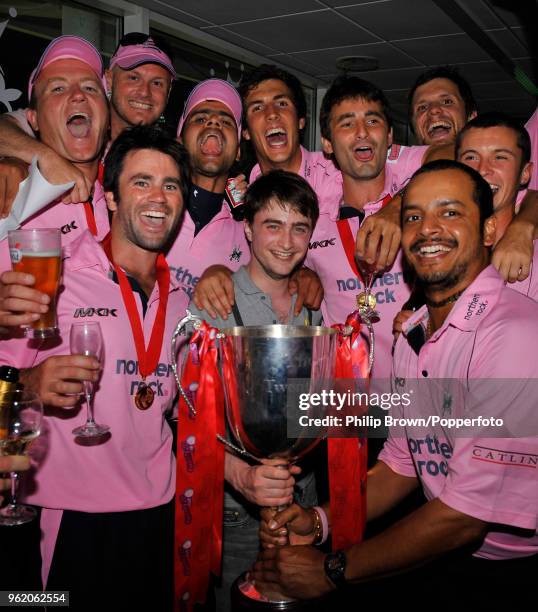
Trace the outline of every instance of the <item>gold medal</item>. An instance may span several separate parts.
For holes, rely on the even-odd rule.
[[[373,310],[375,309],[377,302],[375,296],[371,293],[362,292],[356,296],[356,300],[359,310],[362,310],[366,308]]]
[[[149,409],[152,405],[154,401],[155,393],[145,382],[141,382],[139,386],[135,395],[135,403],[136,407],[140,410],[145,410]]]

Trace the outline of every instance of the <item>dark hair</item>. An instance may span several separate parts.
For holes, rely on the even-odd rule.
[[[447,79],[455,84],[463,101],[466,115],[468,118],[473,112],[477,112],[478,107],[470,86],[466,79],[459,73],[457,69],[451,66],[439,66],[430,69],[419,75],[409,92],[408,99],[409,116],[412,129],[414,130],[413,121],[413,98],[417,88],[435,79]]]
[[[389,103],[382,90],[373,84],[359,77],[343,75],[335,79],[325,94],[321,104],[319,121],[320,123],[321,135],[329,141],[331,137],[330,128],[330,117],[333,107],[345,100],[350,99],[362,99],[372,102],[378,102],[387,121],[389,129],[392,125],[392,118]]]
[[[472,196],[473,200],[479,208],[480,214],[481,233],[486,219],[493,215],[494,211],[493,204],[493,195],[490,186],[480,174],[471,167],[454,160],[440,159],[426,163],[415,172],[412,177],[406,188],[406,190],[416,177],[424,174],[446,170],[459,170],[468,176],[471,180],[473,184],[473,192]]]
[[[248,187],[244,200],[244,218],[251,225],[257,212],[268,206],[272,200],[284,207],[288,206],[310,220],[314,228],[319,216],[318,198],[316,194],[308,183],[298,174],[281,170],[273,170],[261,176]]]
[[[505,127],[514,131],[517,137],[517,145],[521,150],[522,154],[521,169],[530,161],[531,155],[531,143],[529,134],[520,122],[506,113],[498,112],[487,112],[479,115],[465,125],[457,136],[455,145],[456,157],[458,157],[461,146],[462,138],[470,129],[477,128]]]
[[[116,201],[120,202],[119,185],[119,179],[123,170],[123,166],[126,155],[132,151],[147,149],[158,151],[173,158],[176,163],[180,173],[181,183],[181,192],[185,206],[188,200],[191,173],[188,153],[184,147],[167,131],[161,127],[150,125],[141,125],[126,129],[115,139],[104,160],[104,171],[103,186],[105,191],[111,191]]]
[[[243,102],[243,126],[247,126],[245,113],[246,111],[244,103],[247,96],[252,90],[264,81],[273,79],[282,81],[288,88],[299,119],[306,118],[306,113],[307,109],[305,95],[301,84],[297,77],[283,69],[271,64],[262,64],[249,72],[244,74],[238,86],[238,90]]]
[[[173,54],[172,56],[171,48],[168,44],[162,37],[144,33],[138,32],[131,32],[124,34],[118,43],[112,57],[117,53],[120,47],[139,45],[142,45],[150,39],[159,50],[167,55],[170,60],[172,60]]]

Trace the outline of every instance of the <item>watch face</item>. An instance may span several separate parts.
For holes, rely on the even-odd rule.
[[[332,570],[336,570],[340,568],[341,567],[341,563],[339,558],[337,557],[332,557],[328,559],[328,563],[327,564],[329,569]]]

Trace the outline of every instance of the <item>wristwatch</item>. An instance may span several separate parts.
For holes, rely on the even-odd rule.
[[[346,567],[346,557],[344,551],[340,550],[334,552],[326,555],[324,561],[324,569],[327,576],[336,588],[340,588],[348,584],[344,574]]]

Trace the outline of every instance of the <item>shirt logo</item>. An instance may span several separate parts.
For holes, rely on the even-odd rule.
[[[336,238],[334,237],[329,239],[319,241],[315,241],[309,244],[309,250],[320,248],[325,248],[329,246],[335,246],[335,244]]]
[[[470,321],[473,315],[480,316],[485,310],[488,304],[487,300],[481,302],[481,296],[478,294],[474,294],[470,302],[468,303],[466,315],[464,317],[465,320]]]
[[[525,467],[533,469],[537,469],[538,463],[538,454],[522,453],[518,452],[479,446],[475,445],[472,450],[472,458],[476,460],[500,465],[518,467]]]
[[[242,254],[242,252],[239,247],[235,246],[229,258],[230,261],[235,261],[239,262],[241,258]]]
[[[61,230],[62,234],[67,234],[71,232],[73,230],[77,230],[78,228],[75,221],[73,221],[61,227]]]
[[[100,317],[104,317],[108,316],[117,317],[117,309],[113,308],[112,309],[106,308],[77,308],[74,313],[74,318],[92,317],[96,315]]]

